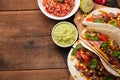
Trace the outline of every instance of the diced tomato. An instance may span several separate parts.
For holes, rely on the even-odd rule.
[[[61,11],[63,11],[67,9],[67,8],[64,4],[61,8]]]
[[[108,41],[108,40],[107,36],[102,34],[103,35],[99,35],[99,39],[103,41]]]
[[[54,10],[52,8],[48,8],[46,9],[48,13],[53,13]]]
[[[60,17],[64,16],[68,14],[72,11],[73,8],[75,3],[74,4],[74,0],[63,0],[65,1],[61,3],[56,0],[43,0],[43,3],[42,3],[45,8],[47,12],[53,15]]]
[[[91,17],[89,18],[87,18],[86,21],[94,22],[93,21],[95,20]]]
[[[86,63],[90,62],[89,61],[89,56],[84,52],[86,51],[80,50],[79,51],[79,55],[81,55],[81,56]]]
[[[89,57],[85,54],[81,54],[82,57],[87,64],[89,61]]]
[[[45,6],[47,4],[47,0],[44,0],[42,4],[43,5]]]

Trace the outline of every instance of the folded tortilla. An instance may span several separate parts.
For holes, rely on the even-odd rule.
[[[68,55],[67,62],[68,68],[74,80],[86,80],[86,77],[84,76],[79,75],[82,74],[82,73],[75,68],[75,65],[78,60],[76,58],[73,60],[69,59],[71,58],[71,56],[73,49],[71,49]],[[81,43],[79,42],[81,41],[77,41],[73,46],[75,48],[77,44]]]
[[[111,30],[109,30],[105,28],[101,28],[94,26],[96,27],[87,27],[82,31],[80,36],[83,36],[86,31],[88,30],[92,30],[96,32],[99,32],[106,35],[110,38],[114,40],[115,40],[115,41],[119,46],[120,48],[120,34],[119,33],[115,33],[117,32],[110,29]],[[109,67],[104,63],[105,62],[101,60],[104,65],[105,65],[107,66],[104,66],[108,71],[109,72],[114,75],[117,76],[119,76],[120,78],[120,75],[118,73],[114,73],[110,68],[109,70]],[[91,50],[88,48],[89,50],[95,53],[95,51]],[[106,25],[105,25],[103,26],[110,27]],[[84,47],[85,47],[83,43],[82,43]],[[86,46],[86,48],[87,48],[87,47]]]
[[[116,8],[110,8],[106,7],[108,8],[100,8],[93,11],[84,19],[82,23],[87,26],[90,27],[95,27],[100,29],[113,30],[113,32],[117,32],[115,33],[120,32],[120,28],[118,27],[116,27],[110,24],[102,23],[95,23],[88,21],[85,20],[94,14],[94,15],[103,14],[99,11],[101,10],[104,11],[108,13],[114,13],[116,16],[119,12],[120,14],[120,9]]]
[[[74,80],[86,80],[86,78],[83,74],[83,73],[76,69],[75,66],[76,62],[78,62],[78,60],[76,58],[72,60],[71,61],[71,56],[73,49],[71,49],[68,55],[67,62],[68,68]],[[83,41],[79,40],[73,45],[74,48],[79,44],[81,43],[83,47],[89,50],[89,51],[94,52],[94,50],[90,50],[92,49],[83,43],[81,42]],[[103,65],[106,65],[106,66],[104,67],[109,69],[108,73],[109,71],[111,74],[112,70],[108,68],[108,66],[104,63],[104,60],[103,62],[101,58],[99,59],[102,61]]]
[[[81,33],[81,37],[85,32],[87,30],[91,30],[105,34],[108,36],[110,36],[108,37],[115,40],[115,42],[117,42],[120,47],[120,33],[115,30],[117,29],[113,29],[109,28],[111,29],[105,28],[101,28],[98,26],[93,26],[95,27],[89,26],[91,27],[86,27]],[[108,25],[104,25],[104,27],[110,27]]]

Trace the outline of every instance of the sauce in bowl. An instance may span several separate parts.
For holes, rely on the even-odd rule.
[[[78,35],[76,28],[74,27],[75,26],[70,23],[66,22],[61,22],[59,23],[53,28],[52,33],[52,37],[54,42],[59,46],[64,47],[68,47],[72,45],[77,39]]]
[[[61,0],[63,1],[59,0],[43,0],[43,3],[42,3],[45,8],[46,11],[50,14],[58,17],[62,17],[67,15],[72,11],[74,6],[75,6],[75,1],[73,0]]]

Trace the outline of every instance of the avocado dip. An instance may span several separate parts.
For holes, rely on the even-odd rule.
[[[56,44],[60,45],[61,46],[68,46],[72,44],[76,39],[77,33],[76,28],[74,27],[75,26],[70,23],[66,22],[63,22],[55,26],[55,28],[53,30],[53,38]]]

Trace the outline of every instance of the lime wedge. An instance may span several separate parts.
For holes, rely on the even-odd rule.
[[[93,1],[91,0],[82,0],[80,4],[80,9],[85,13],[89,13],[93,8]]]

